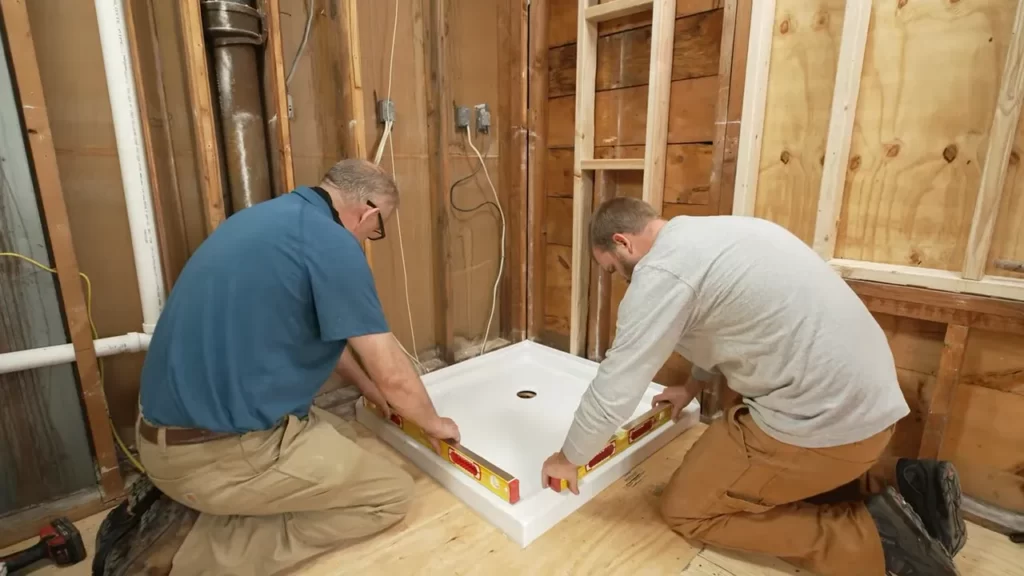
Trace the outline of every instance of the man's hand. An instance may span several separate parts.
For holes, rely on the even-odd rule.
[[[438,418],[436,422],[429,427],[424,429],[435,452],[440,453],[440,440],[451,441],[455,443],[460,442],[461,438],[459,429],[455,422],[449,418]]]
[[[652,407],[656,407],[661,404],[668,403],[672,404],[672,409],[671,416],[673,420],[677,420],[682,409],[689,405],[694,398],[696,394],[692,386],[678,386],[668,387],[661,393],[654,397],[652,403]]]
[[[578,467],[570,462],[560,450],[547,459],[542,466],[542,486],[546,487],[550,487],[551,479],[556,479],[556,481],[566,480],[570,491],[575,495],[579,495],[578,484]]]

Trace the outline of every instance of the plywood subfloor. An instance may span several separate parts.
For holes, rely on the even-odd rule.
[[[340,574],[625,574],[629,575],[670,574],[685,576],[787,576],[807,574],[774,559],[695,548],[669,530],[659,519],[656,506],[661,491],[683,456],[704,429],[702,425],[689,430],[523,551],[392,450],[358,427],[363,448],[398,462],[416,478],[417,498],[406,520],[374,539],[319,557],[295,573],[299,576],[332,576]],[[1013,576],[1024,563],[1024,546],[1012,544],[1006,537],[970,524],[968,543],[956,560],[962,576]],[[85,576],[90,573],[87,562],[61,571],[48,566],[31,573],[36,575]],[[92,544],[103,513],[77,523],[92,554]]]

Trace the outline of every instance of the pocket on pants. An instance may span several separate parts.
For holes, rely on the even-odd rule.
[[[731,491],[727,490],[721,497],[723,504],[737,512],[745,512],[758,514],[766,512],[772,508],[772,505],[764,504],[760,500]]]
[[[269,500],[292,499],[324,492],[341,485],[352,474],[358,458],[358,449],[355,444],[345,438],[326,422],[311,423],[289,417],[276,455],[263,470],[257,469],[257,475],[245,484],[248,491],[257,492]],[[252,461],[265,460],[260,455],[252,454]]]

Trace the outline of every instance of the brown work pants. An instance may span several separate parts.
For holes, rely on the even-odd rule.
[[[290,416],[276,428],[198,444],[167,446],[163,429],[158,431],[158,443],[151,443],[137,436],[141,459],[153,483],[171,498],[202,512],[174,558],[172,576],[273,574],[288,569],[343,542],[376,534],[403,519],[413,494],[413,479],[397,466],[356,446],[354,429],[343,420],[314,406],[305,420]]]
[[[685,537],[721,548],[765,554],[781,558],[797,566],[823,575],[884,575],[884,557],[879,535],[862,497],[881,490],[895,477],[895,458],[879,460],[893,433],[892,427],[863,441],[835,447],[814,449],[792,446],[770,437],[755,424],[746,405],[735,406],[710,426],[687,454],[662,495],[662,515],[671,527]]]

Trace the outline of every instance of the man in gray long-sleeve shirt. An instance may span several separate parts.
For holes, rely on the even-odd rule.
[[[562,449],[544,463],[544,478],[564,478],[576,493],[576,469],[593,457],[636,408],[649,383],[674,350],[692,362],[696,373],[720,373],[744,401],[711,425],[687,455],[662,495],[662,517],[683,536],[722,547],[776,555],[812,571],[828,574],[956,574],[951,558],[962,546],[965,536],[957,475],[951,463],[920,460],[883,461],[882,456],[897,421],[908,414],[885,335],[855,293],[810,248],[786,230],[765,220],[732,216],[659,218],[651,207],[637,199],[616,198],[601,205],[592,218],[590,233],[594,259],[604,270],[621,274],[631,283],[620,306],[614,342],[580,404]],[[666,389],[655,401],[672,403],[676,413],[693,400],[703,383],[693,377],[685,386]],[[813,497],[842,498],[837,489],[851,483],[861,490],[845,502],[815,505],[804,501]]]

